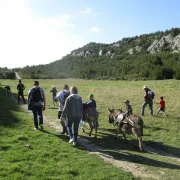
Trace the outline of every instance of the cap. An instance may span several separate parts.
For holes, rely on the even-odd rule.
[[[95,96],[93,94],[88,94],[90,95],[87,97],[91,98]]]
[[[144,84],[143,89],[147,89],[148,87],[149,86],[145,85]]]
[[[129,100],[125,100],[124,103],[130,103],[130,101]]]

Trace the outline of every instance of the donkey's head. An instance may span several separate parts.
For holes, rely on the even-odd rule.
[[[114,122],[119,114],[120,114],[120,111],[118,110],[108,108],[108,111],[109,115],[108,113],[109,121],[110,124],[114,123]]]

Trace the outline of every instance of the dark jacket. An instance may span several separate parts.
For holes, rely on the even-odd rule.
[[[86,103],[87,105],[87,107],[92,107],[96,108],[96,101],[94,99]]]

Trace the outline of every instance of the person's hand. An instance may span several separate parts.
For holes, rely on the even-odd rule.
[[[46,108],[44,104],[43,109],[44,112]]]

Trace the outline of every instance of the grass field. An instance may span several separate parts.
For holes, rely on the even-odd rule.
[[[88,100],[88,94],[93,93],[96,99],[98,112],[101,112],[99,120],[100,127],[97,140],[91,139],[92,143],[102,147],[113,157],[135,163],[137,167],[144,168],[145,172],[152,174],[159,179],[179,179],[180,169],[180,161],[171,157],[180,158],[180,118],[179,114],[180,104],[179,100],[180,84],[178,80],[148,81],[94,81],[69,79],[67,80],[40,80],[41,87],[45,89],[47,100],[47,108],[44,115],[53,121],[57,121],[57,108],[52,105],[50,90],[54,84],[60,92],[65,83],[70,86],[74,85],[78,87],[79,93],[82,97],[84,102]],[[54,133],[52,129],[47,128],[49,133],[35,132],[33,130],[32,116],[27,116],[27,113],[16,107],[11,103],[12,107],[12,111],[6,111],[2,110],[4,107],[5,97],[1,97],[1,111],[3,112],[1,123],[1,154],[0,158],[2,162],[0,166],[0,177],[16,177],[20,179],[26,178],[31,179],[38,177],[38,179],[91,179],[132,179],[132,175],[125,173],[121,170],[105,164],[95,156],[90,156],[85,150],[73,148],[66,143],[67,137]],[[148,107],[146,107],[145,114],[143,118],[145,124],[143,142],[148,146],[156,149],[159,153],[148,152],[142,153],[138,153],[137,142],[132,134],[128,144],[124,144],[122,137],[115,141],[112,137],[116,129],[108,123],[108,114],[107,107],[121,108],[126,109],[122,101],[130,99],[134,114],[140,115],[141,110],[141,106],[143,102],[143,90],[142,88],[145,84],[156,93],[155,101],[158,102],[160,96],[164,96],[166,103],[166,109],[167,117],[159,116],[150,117]],[[13,80],[5,80],[0,83],[4,85],[10,84],[13,92],[16,92],[17,81]],[[22,80],[26,87],[25,93],[26,95],[34,80]],[[24,148],[25,143],[30,143],[33,148]],[[158,105],[154,104],[154,111],[157,111]],[[87,136],[87,134],[79,133],[83,136]]]

